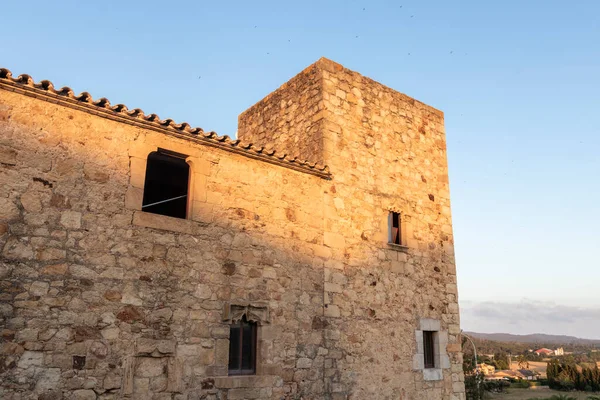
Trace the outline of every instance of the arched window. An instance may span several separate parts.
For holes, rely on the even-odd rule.
[[[142,208],[143,211],[179,218],[186,218],[187,214],[189,175],[189,166],[186,161],[187,156],[182,154],[177,153],[162,149],[149,154],[147,161]]]

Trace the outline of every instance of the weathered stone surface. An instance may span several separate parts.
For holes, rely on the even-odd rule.
[[[161,376],[165,371],[165,363],[163,359],[159,358],[143,357],[137,358],[136,367],[136,376],[143,377],[151,378]]]
[[[122,299],[122,295],[119,291],[111,290],[107,290],[104,294],[104,296],[107,300],[112,301],[119,301]]]
[[[29,291],[31,295],[36,296],[43,296],[47,294],[49,289],[49,285],[47,282],[37,281],[31,284]]]
[[[14,149],[9,147],[0,145],[0,164],[4,164],[8,166],[12,166],[16,165],[17,161],[17,150]],[[3,115],[1,110],[0,112],[0,116]]]
[[[84,174],[85,178],[97,182],[101,183],[105,183],[109,180],[109,175],[105,167],[101,167],[101,166],[90,163],[84,163]]]
[[[66,251],[62,249],[54,248],[45,248],[38,250],[36,258],[41,261],[52,261],[64,259],[66,256]]]
[[[43,358],[44,354],[42,352],[30,351],[25,351],[21,356],[17,365],[19,368],[26,369],[32,366],[41,366],[43,363]]]
[[[0,262],[0,279],[5,279],[9,277],[13,269],[13,267],[11,264],[5,263]]]
[[[61,213],[60,221],[61,225],[66,228],[71,229],[81,229],[81,218],[82,216],[80,212],[72,211],[65,211]]]
[[[40,196],[39,192],[32,191],[22,194],[20,200],[21,204],[25,210],[25,211],[34,213],[38,213],[42,211],[42,205]]]
[[[60,264],[54,264],[46,266],[41,270],[41,273],[47,275],[63,275],[67,273],[68,269],[68,265],[64,263]]]
[[[136,343],[136,354],[155,354],[159,356],[162,355],[171,354],[175,353],[176,342],[172,340],[157,340],[145,338],[139,338]]]
[[[239,116],[239,145],[225,142],[225,152],[216,141],[163,127],[134,114],[106,112],[107,119],[87,112],[82,101],[75,109],[55,96],[47,103],[40,88],[34,98],[0,89],[0,110],[9,109],[10,118],[0,118],[0,176],[8,177],[0,197],[0,277],[6,284],[1,291],[0,312],[4,322],[0,352],[8,367],[0,371],[0,393],[8,398],[31,399],[65,395],[65,399],[282,399],[464,399],[453,241],[442,113],[323,58]],[[141,211],[148,155],[160,148],[187,155],[190,167],[187,220]],[[258,324],[257,376],[228,376],[230,323],[243,315]],[[423,360],[415,333],[421,320],[439,331],[440,367],[429,382],[420,368]],[[287,168],[260,160],[260,146],[328,165],[332,180],[308,174],[306,168]],[[388,212],[401,213],[403,245],[388,245]],[[245,143],[257,146],[245,151]]]
[[[121,376],[114,374],[109,374],[105,376],[103,383],[103,388],[106,390],[116,389],[121,388],[122,380]]]
[[[77,390],[73,391],[73,399],[76,400],[93,400],[97,399],[96,393],[92,390],[86,389],[80,389],[82,390]]]
[[[21,241],[17,238],[11,236],[6,242],[5,246],[4,244],[3,254],[6,258],[10,260],[29,259],[33,258],[33,251],[31,246],[26,240]]]

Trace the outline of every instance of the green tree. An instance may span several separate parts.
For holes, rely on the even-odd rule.
[[[468,338],[464,337],[462,339],[462,348],[464,349],[463,366],[463,370],[465,378],[464,385],[465,383],[466,400],[482,400],[484,391],[483,374],[479,373],[475,364],[474,355],[470,349],[471,347],[467,342]]]
[[[519,355],[517,358],[517,362],[520,369],[528,369],[529,367],[530,366],[528,361],[524,355]]]
[[[503,352],[499,352],[494,354],[494,366],[499,370],[506,370],[510,368],[509,364],[508,363],[508,354]]]

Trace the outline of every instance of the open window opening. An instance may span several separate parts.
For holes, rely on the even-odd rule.
[[[142,208],[143,211],[158,214],[179,218],[186,218],[187,213],[189,178],[190,169],[186,160],[187,156],[182,154],[177,153],[162,149],[149,154],[147,161]]]
[[[245,315],[240,320],[233,322],[230,326],[229,366],[229,375],[252,375],[256,373],[257,332],[257,323],[248,321]]]
[[[396,212],[390,212],[389,217],[389,243],[400,245],[402,245],[401,219],[400,213]]]
[[[423,331],[423,339],[424,361],[424,368],[436,368],[435,361],[435,337],[436,331]]]

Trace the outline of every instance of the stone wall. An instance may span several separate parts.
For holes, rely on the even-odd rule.
[[[37,93],[38,98],[0,89],[0,272],[1,298],[0,397],[8,399],[107,399],[127,398],[162,399],[464,399],[458,334],[459,325],[443,123],[442,113],[323,58],[240,117],[240,139],[306,155],[314,154],[331,168],[332,180],[256,159],[255,153],[231,152],[190,137],[101,117]],[[191,169],[189,219],[183,220],[141,212],[146,156],[159,147],[186,154]],[[228,312],[233,306],[260,308],[257,372],[255,376],[227,376],[229,336]],[[423,372],[418,332],[437,323],[439,328],[439,377]],[[404,246],[387,245],[387,217],[390,210],[402,212],[406,241]]]
[[[321,117],[322,140],[319,152],[335,177],[324,193],[324,243],[330,253],[324,269],[325,285],[326,347],[331,351],[326,361],[326,388],[337,399],[352,393],[359,398],[367,398],[370,393],[379,392],[382,397],[414,399],[462,398],[464,390],[459,339],[459,321],[443,113],[326,59],[316,62],[323,103]],[[425,381],[424,372],[418,362],[423,356],[418,346],[421,320],[425,317],[439,321],[444,345],[440,380]],[[390,210],[402,213],[404,246],[388,245],[387,218]],[[277,91],[278,104],[289,104],[295,93],[283,87]],[[289,113],[265,107],[253,113],[272,113],[271,121]],[[243,140],[252,141],[255,136],[245,135]],[[259,139],[269,141],[262,133]]]
[[[0,106],[3,116],[0,126],[0,231],[2,298],[1,398],[35,398],[51,390],[65,392],[65,398],[121,398],[125,396],[163,398],[275,398],[322,394],[322,379],[318,373],[297,377],[308,367],[322,363],[322,332],[311,330],[314,319],[322,315],[323,280],[322,235],[322,179],[161,134],[96,117],[83,112],[0,90]],[[181,220],[139,211],[145,156],[159,146],[190,155],[195,192],[192,220]],[[259,329],[260,363],[257,377],[227,378],[229,326],[222,319],[226,304],[268,304],[270,320]]]
[[[321,125],[323,114],[323,107],[322,74],[318,64],[313,64],[287,82],[279,88],[241,114],[238,119],[238,138],[244,141],[279,150],[303,160],[307,160],[314,163],[322,162],[322,150],[323,132]]]

